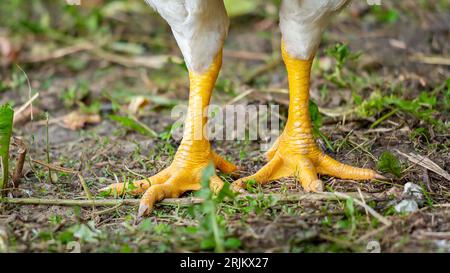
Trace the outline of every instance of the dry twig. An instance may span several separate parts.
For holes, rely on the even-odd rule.
[[[40,161],[41,160],[32,159],[32,162],[47,167],[50,171],[50,169],[53,170],[66,173],[75,174],[77,175],[79,179],[87,198],[90,200],[92,200],[92,195],[83,177],[79,171],[75,171],[75,170],[62,167]]]
[[[450,174],[444,170],[438,165],[428,158],[424,156],[419,155],[412,153],[406,154],[398,150],[396,150],[396,152],[405,157],[410,161],[427,169],[441,176],[450,181]]]
[[[18,156],[16,166],[14,171],[12,180],[14,189],[15,188],[17,188],[19,180],[22,178],[23,174],[23,168],[28,148],[28,145],[22,139],[15,137],[13,139],[13,145],[15,145],[19,147]]]
[[[139,199],[100,199],[84,200],[62,199],[23,198],[0,198],[0,203],[6,203],[22,205],[49,205],[72,206],[107,206],[130,205],[138,205],[140,201]],[[295,194],[289,195],[275,194],[269,195],[279,200],[277,201],[296,202],[304,200],[312,201],[331,200],[340,200],[357,197],[358,193],[308,193],[304,194]],[[190,205],[202,203],[204,199],[195,197],[186,197],[184,198],[171,198],[165,199],[158,203],[160,205]],[[243,194],[236,197],[237,200],[244,200],[248,197],[257,197],[257,195],[251,194]],[[380,198],[380,196],[369,194],[364,194],[365,199],[371,200]],[[357,200],[354,201],[361,203]]]

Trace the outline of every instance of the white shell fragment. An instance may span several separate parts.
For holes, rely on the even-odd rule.
[[[403,200],[395,206],[395,209],[397,213],[409,213],[414,212],[418,210],[418,205],[416,201],[414,200],[406,199],[408,200]]]
[[[418,185],[411,182],[409,182],[404,185],[403,196],[403,197],[408,198],[412,198],[418,201],[422,201],[423,199],[423,195],[422,188]]]
[[[422,188],[418,185],[414,183],[410,182],[409,182],[404,185],[404,189],[402,195],[404,199],[396,205],[395,204],[395,209],[397,213],[409,213],[417,211],[419,208],[419,204],[423,204],[423,199],[424,197]]]

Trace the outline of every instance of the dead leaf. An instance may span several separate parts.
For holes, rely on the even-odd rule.
[[[18,188],[18,184],[23,175],[23,169],[28,147],[27,143],[21,138],[17,137],[13,137],[13,145],[18,147],[17,156],[16,166],[13,175],[13,180],[12,178],[13,186],[14,188]]]
[[[149,99],[143,96],[137,96],[132,98],[128,106],[128,110],[132,115],[136,115],[141,108],[149,104],[150,103]]]
[[[406,43],[403,41],[395,39],[389,39],[389,44],[394,48],[400,49],[404,50],[407,49]]]
[[[413,153],[406,154],[398,150],[396,150],[396,152],[405,157],[410,161],[415,164],[419,165],[437,174],[450,181],[450,174],[443,169],[438,165],[427,157],[423,156]]]
[[[15,110],[13,124],[14,126],[23,124],[30,120],[33,120],[34,115],[41,113],[41,111],[39,108],[33,107],[32,103],[39,97],[39,93],[36,93],[24,104],[20,107],[16,109]]]
[[[2,36],[0,36],[0,65],[3,66],[7,66],[13,62],[16,59],[18,51],[15,49],[11,41],[8,37]]]
[[[73,111],[62,118],[63,123],[65,127],[71,130],[77,130],[82,128],[87,124],[96,124],[101,122],[101,118],[100,115],[96,114],[88,114],[82,113],[79,111]]]
[[[32,120],[31,117],[34,116],[38,115],[43,112],[42,111],[42,110],[36,107],[30,108],[32,107],[27,107],[26,109],[14,115],[13,124],[15,126],[26,124],[28,122]]]

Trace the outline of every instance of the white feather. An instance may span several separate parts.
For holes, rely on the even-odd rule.
[[[208,68],[219,51],[222,47],[228,31],[229,24],[229,20],[222,0],[146,0],[168,23],[181,50],[188,68],[192,71],[201,72]]]
[[[347,4],[352,0],[283,0],[280,12],[280,27],[287,52],[292,56],[301,59],[309,59],[313,57],[320,43],[323,32],[328,25],[332,16],[343,8]]]
[[[205,70],[209,67],[217,53],[222,47],[228,31],[229,21],[224,5],[223,0],[145,0],[168,22],[181,50],[188,68],[193,71],[200,72]],[[321,37],[332,16],[352,0],[283,0],[280,12],[280,27],[287,52],[294,57],[301,59],[309,59],[313,57],[320,43]]]

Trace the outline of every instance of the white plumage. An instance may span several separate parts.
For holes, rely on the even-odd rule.
[[[181,50],[189,70],[200,72],[208,68],[217,53],[222,47],[228,31],[229,20],[222,0],[146,0],[168,23]],[[280,26],[286,49],[292,56],[302,59],[308,59],[313,56],[319,45],[323,31],[328,24],[332,15],[346,5],[351,0],[283,0],[280,12]]]
[[[292,56],[304,60],[312,58],[316,51],[320,43],[321,37],[330,20],[334,14],[340,11],[346,4],[350,3],[350,0],[283,0],[280,12],[280,27],[287,52]]]
[[[229,20],[222,0],[146,0],[169,24],[187,65],[190,70],[200,72],[208,68],[216,54],[221,49],[228,32]]]

